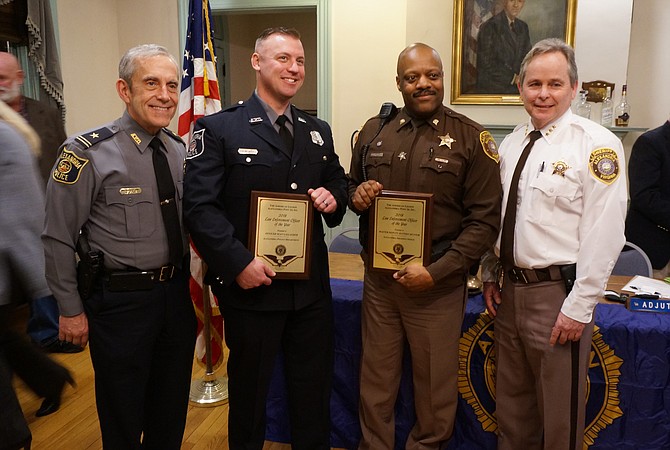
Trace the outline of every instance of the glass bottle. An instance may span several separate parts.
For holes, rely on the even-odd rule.
[[[575,113],[580,116],[590,119],[591,113],[591,105],[586,101],[587,95],[587,91],[581,89],[580,93],[580,97],[578,102],[575,108]]]
[[[627,102],[626,98],[627,92],[627,86],[625,83],[622,88],[622,94],[621,99],[619,103],[615,109],[615,125],[618,127],[624,127],[628,126],[630,115],[630,106]]]
[[[608,127],[612,126],[613,110],[613,102],[611,98],[612,94],[611,87],[608,86],[606,92],[606,96],[602,103],[601,114],[601,125]]]

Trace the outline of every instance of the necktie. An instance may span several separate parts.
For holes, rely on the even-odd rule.
[[[156,136],[149,144],[153,151],[152,156],[156,180],[157,182],[161,211],[168,241],[169,253],[169,262],[180,269],[184,254],[182,234],[175,197],[175,186],[171,174],[167,158],[161,149],[162,145],[159,139]]]
[[[514,231],[516,219],[519,181],[521,173],[524,167],[535,141],[541,137],[541,132],[538,130],[534,130],[529,135],[530,140],[523,150],[518,161],[513,174],[509,190],[502,230],[500,254],[504,269],[507,270],[514,266]]]
[[[276,122],[279,126],[279,134],[281,138],[285,148],[287,150],[291,153],[293,149],[294,140],[292,135],[288,128],[287,129],[286,123],[288,119],[285,115],[281,115],[277,118]]]
[[[511,21],[510,24],[510,30],[511,30],[513,34],[517,32],[516,31],[515,21]]]

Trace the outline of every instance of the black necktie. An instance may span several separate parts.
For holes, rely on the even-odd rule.
[[[153,151],[152,157],[158,189],[161,211],[168,241],[169,253],[169,262],[173,265],[180,268],[184,254],[183,242],[181,229],[175,197],[175,186],[171,174],[167,158],[161,149],[162,143],[156,136],[149,144]]]
[[[515,265],[514,256],[514,231],[516,219],[519,181],[521,173],[524,167],[535,141],[541,137],[541,132],[538,130],[534,130],[529,135],[530,140],[523,150],[515,168],[509,189],[509,193],[505,211],[502,232],[500,250],[500,255],[505,271],[511,268]]]
[[[279,134],[281,138],[286,150],[288,150],[290,154],[293,149],[293,143],[294,145],[293,137],[286,125],[288,119],[285,115],[281,115],[277,118],[276,122],[279,126]]]

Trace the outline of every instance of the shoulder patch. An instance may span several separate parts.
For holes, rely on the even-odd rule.
[[[193,132],[191,140],[187,149],[186,159],[192,159],[201,155],[204,151],[204,145],[203,136],[206,129],[203,129]]]
[[[89,148],[98,143],[114,135],[116,132],[111,129],[107,127],[103,127],[96,130],[78,136],[74,139],[84,146],[84,148]]]
[[[479,136],[480,141],[482,145],[483,150],[486,155],[497,163],[499,163],[499,155],[496,143],[493,137],[489,131],[482,131]]]
[[[185,143],[182,138],[171,130],[165,127],[164,126],[163,130],[168,136],[172,138],[178,142],[182,144],[186,144]]]
[[[615,151],[610,148],[599,148],[592,151],[589,158],[589,168],[592,175],[600,181],[608,185],[612,183],[618,178],[620,170],[618,157]]]
[[[76,154],[64,147],[60,155],[54,170],[52,173],[52,177],[54,181],[65,184],[75,184],[79,178],[82,170],[89,160],[85,158],[79,157]]]

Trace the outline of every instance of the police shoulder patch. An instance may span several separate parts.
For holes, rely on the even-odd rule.
[[[109,137],[113,136],[116,132],[111,129],[107,127],[103,127],[96,130],[75,137],[75,141],[76,141],[84,146],[84,148],[89,148],[97,143],[109,138]]]
[[[608,185],[614,182],[619,177],[620,168],[617,154],[612,148],[599,148],[592,151],[589,158],[589,170],[594,177],[600,181]]]
[[[75,184],[79,178],[82,170],[90,160],[78,156],[73,152],[64,147],[58,159],[56,166],[52,173],[52,177],[54,181],[65,184]]]
[[[191,140],[187,149],[186,159],[192,159],[201,155],[204,151],[204,143],[203,139],[204,133],[207,130],[203,128],[203,129],[196,131],[192,134]]]
[[[497,163],[499,163],[499,155],[496,143],[493,137],[489,131],[482,131],[479,136],[480,141],[485,154]]]

